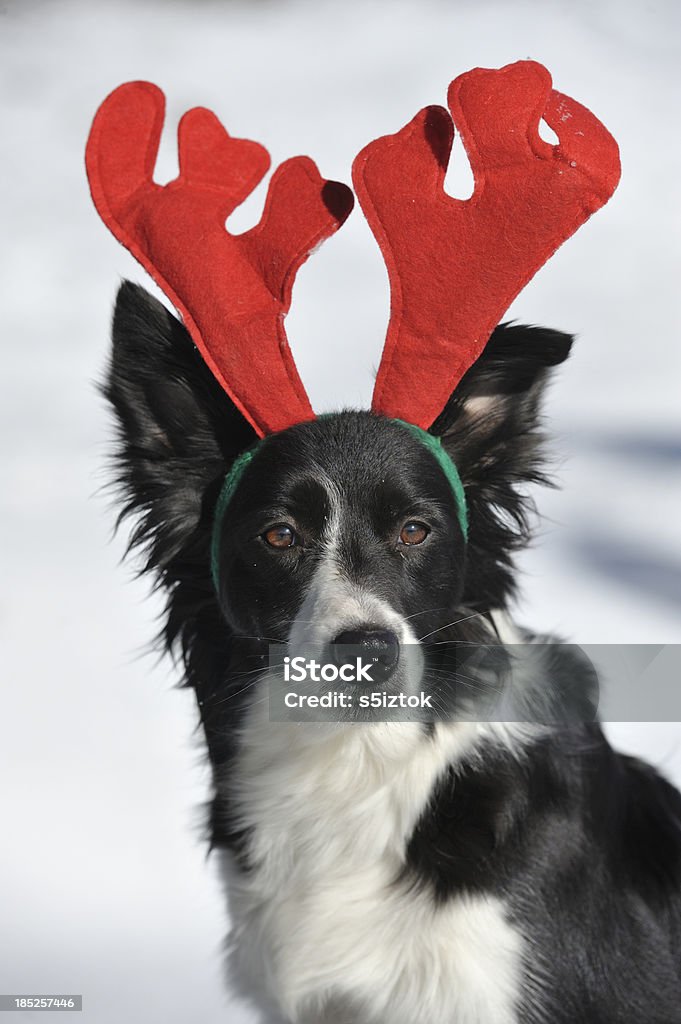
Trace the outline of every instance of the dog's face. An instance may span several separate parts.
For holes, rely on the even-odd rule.
[[[266,440],[248,467],[228,507],[220,531],[220,597],[227,618],[234,631],[303,643],[328,644],[347,631],[392,631],[401,643],[437,628],[456,607],[462,596],[465,547],[453,491],[435,459],[412,435],[397,423],[365,413],[343,413],[297,426]]]
[[[344,657],[340,647],[365,653],[374,660],[377,681],[403,677],[415,655],[410,647],[452,621],[463,592],[465,547],[454,493],[437,461],[411,433],[395,422],[366,413],[342,413],[291,428],[263,442],[243,476],[220,524],[219,564],[220,600],[225,617],[234,634],[266,638],[270,642],[288,642],[292,652],[315,651],[325,660]]]
[[[222,708],[209,733],[224,728],[222,690],[229,687],[237,640],[265,646],[272,642],[316,645],[369,644],[386,678],[399,672],[405,645],[418,646],[432,663],[454,642],[479,638],[470,630],[478,614],[503,606],[513,588],[511,552],[527,538],[522,483],[540,480],[538,406],[549,368],[567,357],[572,339],[558,332],[511,326],[497,328],[479,360],[466,374],[432,429],[458,469],[465,490],[469,524],[468,541],[462,535],[455,497],[442,469],[430,451],[399,423],[367,413],[344,412],[292,427],[265,440],[243,474],[220,523],[219,595],[212,584],[210,554],[217,498],[233,460],[256,441],[255,433],[217,384],[179,321],[141,289],[124,283],[119,294],[114,321],[114,353],[105,392],[118,415],[119,445],[116,455],[128,510],[140,516],[132,540],[148,552],[147,568],[157,574],[169,595],[166,642],[181,639],[188,681]]]

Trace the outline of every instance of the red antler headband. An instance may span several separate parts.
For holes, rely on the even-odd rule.
[[[426,107],[399,133],[370,142],[353,163],[353,181],[363,209],[385,258],[391,284],[391,317],[371,407],[380,413],[401,418],[425,428],[436,419],[459,380],[482,351],[490,335],[515,297],[559,246],[610,198],[620,178],[618,146],[603,125],[584,106],[552,89],[550,73],[538,63],[525,61],[498,70],[476,69],[461,75],[449,85],[448,104],[470,161],[476,185],[472,197],[464,202],[445,195],[443,184],[453,138],[453,123],[444,107]],[[555,148],[541,139],[537,131],[542,116],[560,138]]]
[[[225,219],[257,186],[271,163],[267,151],[256,142],[231,138],[210,111],[198,107],[185,113],[178,130],[180,176],[163,188],[152,181],[164,117],[164,95],[154,84],[133,81],[114,90],[98,109],[87,144],[86,165],[94,204],[108,228],[148,271],[181,314],[188,331],[218,381],[260,436],[315,417],[287,344],[283,321],[288,311],[295,274],[312,250],[341,225],[353,207],[352,192],[343,184],[323,180],[311,159],[302,156],[284,162],[273,175],[260,224],[236,238],[225,230]]]
[[[372,141],[353,162],[353,179],[363,210],[383,252],[391,284],[391,318],[372,402],[372,410],[426,428],[436,419],[459,380],[478,356],[511,302],[553,252],[611,197],[620,176],[617,144],[600,122],[581,104],[551,89],[551,77],[543,66],[528,60],[497,70],[476,69],[458,77],[449,88],[450,113],[462,136],[475,178],[474,196],[465,201],[450,198],[442,188],[453,137],[452,119],[443,107],[426,107],[401,132]],[[256,186],[270,165],[266,151],[257,143],[230,138],[212,113],[199,107],[186,113],[179,125],[180,175],[163,188],[151,181],[164,115],[163,93],[150,83],[133,82],[114,90],[97,112],[87,144],[86,165],[94,202],[105,224],[150,273],[182,315],[191,336],[217,379],[261,437],[314,417],[287,344],[283,320],[288,311],[295,274],[310,252],[341,225],[352,208],[352,193],[342,184],[322,180],[312,160],[300,156],[282,164],[272,178],[262,219],[256,227],[236,238],[225,230],[225,219]],[[560,138],[555,148],[541,139],[537,130],[542,116]]]

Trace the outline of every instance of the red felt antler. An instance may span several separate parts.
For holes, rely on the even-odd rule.
[[[180,176],[162,188],[152,180],[164,117],[164,93],[148,82],[131,82],[116,89],[98,109],[87,144],[86,163],[93,199],[103,221],[148,271],[181,314],[194,341],[219,382],[260,436],[315,417],[288,347],[283,320],[289,308],[295,274],[312,250],[341,225],[353,206],[351,190],[339,183],[322,180],[312,160],[301,156],[284,162],[273,175],[260,224],[238,237],[226,232],[225,219],[253,190],[269,168],[269,155],[258,143],[229,137],[212,112],[199,107],[186,113],[178,126]]]
[[[527,60],[498,70],[476,69],[458,77],[450,86],[447,102],[468,154],[476,183],[472,199],[463,202],[445,194],[443,184],[453,138],[452,120],[440,106],[424,108],[401,132],[372,141],[353,162],[353,179],[360,202],[385,257],[391,285],[391,317],[372,402],[373,410],[426,428],[432,424],[465,371],[479,356],[493,330],[517,294],[560,245],[612,195],[620,176],[618,146],[602,124],[582,105],[551,89],[551,76],[541,65]],[[542,116],[560,138],[555,148],[541,139],[537,129]]]

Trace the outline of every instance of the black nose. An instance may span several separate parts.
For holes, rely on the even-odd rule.
[[[392,675],[399,660],[400,646],[397,635],[392,630],[346,630],[337,635],[332,644],[333,659],[337,665],[354,664],[359,656],[364,665],[370,664],[369,673],[373,682],[382,683]]]

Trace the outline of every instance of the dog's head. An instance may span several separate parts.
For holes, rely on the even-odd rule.
[[[113,356],[105,391],[119,419],[119,478],[127,497],[126,510],[140,515],[132,540],[147,549],[147,568],[156,573],[170,594],[166,640],[181,639],[190,682],[200,689],[215,688],[244,650],[259,653],[271,642],[366,645],[385,680],[400,671],[400,654],[406,644],[419,645],[433,660],[453,638],[476,637],[477,615],[505,605],[513,589],[512,552],[527,536],[524,484],[541,479],[538,406],[551,367],[567,358],[572,340],[567,335],[542,329],[505,325],[498,328],[432,428],[457,468],[465,491],[469,532],[465,537],[458,499],[440,463],[422,442],[399,422],[367,412],[342,412],[299,424],[267,438],[256,448],[216,526],[214,513],[223,482],[236,458],[258,439],[214,379],[181,324],[143,289],[124,283],[115,308]],[[211,573],[211,543],[217,535],[216,589]]]

